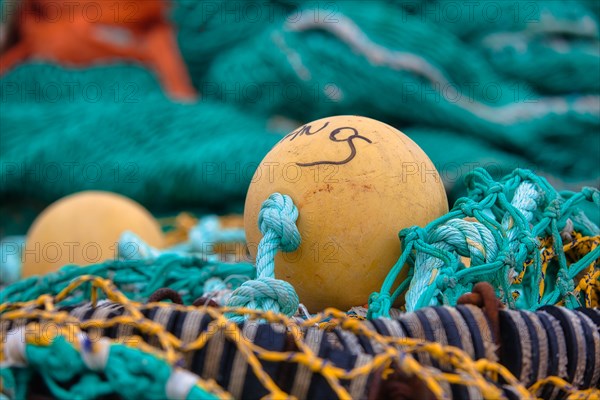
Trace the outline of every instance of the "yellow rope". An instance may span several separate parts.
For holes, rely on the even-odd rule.
[[[545,385],[552,385],[563,390],[568,394],[567,399],[570,400],[582,399],[591,400],[600,400],[600,390],[595,388],[584,390],[579,390],[568,383],[559,377],[552,376],[550,377],[544,378],[532,385],[529,389],[530,392],[535,394]]]
[[[598,283],[600,276],[600,268],[598,268],[597,262],[593,261],[587,268],[578,275],[579,279],[573,292],[573,295],[578,296],[581,292],[584,295],[585,307],[600,307],[600,287]],[[584,256],[597,248],[600,244],[600,236],[582,236],[580,233],[574,232],[572,241],[565,244],[563,248],[565,255],[570,262],[575,262]],[[543,267],[544,277],[548,263],[556,257],[554,249],[551,242],[551,238],[546,239],[547,244],[542,250]]]
[[[165,234],[165,245],[168,247],[185,241],[188,239],[190,230],[198,223],[198,219],[191,214],[186,212],[183,212],[174,217],[169,217],[161,218],[157,221],[165,228],[170,228]]]
[[[542,385],[552,385],[566,391],[572,399],[585,395],[597,395],[597,391],[578,391],[562,379],[555,377],[544,378],[527,389],[503,365],[484,359],[473,361],[462,349],[417,339],[388,337],[369,329],[360,319],[354,318],[339,310],[330,308],[302,322],[275,313],[247,309],[206,307],[201,310],[213,318],[207,329],[192,342],[184,343],[161,325],[145,317],[142,311],[153,307],[168,307],[182,311],[200,311],[197,307],[164,303],[142,304],[128,299],[108,280],[88,275],[77,278],[56,296],[43,295],[36,299],[28,302],[1,304],[0,311],[3,320],[36,319],[43,322],[27,324],[28,332],[45,332],[43,325],[51,323],[57,326],[56,334],[64,335],[77,346],[74,334],[92,328],[106,329],[121,324],[126,324],[149,336],[157,338],[160,347],[152,347],[139,336],[119,337],[119,342],[159,357],[174,365],[184,359],[186,355],[202,348],[217,334],[221,333],[235,344],[260,382],[269,393],[267,397],[274,398],[289,397],[262,368],[261,361],[297,363],[323,376],[339,398],[350,398],[350,394],[340,382],[380,371],[390,371],[392,363],[409,376],[415,376],[423,381],[436,398],[444,398],[442,382],[477,387],[485,398],[498,398],[502,396],[501,390],[494,384],[501,378],[515,389],[521,398],[533,398]],[[373,356],[370,361],[350,370],[339,368],[318,357],[305,342],[303,328],[315,326],[325,318],[328,330],[337,327],[364,336],[381,346],[383,351]],[[97,301],[97,290],[101,290],[109,300],[122,305],[127,314],[103,320],[98,319],[81,321],[64,311],[58,311],[55,305],[88,281],[92,287],[91,302]],[[261,320],[284,327],[295,343],[298,351],[278,352],[265,349],[246,339],[238,326],[225,317],[228,312],[249,315],[251,320]],[[452,366],[452,373],[419,364],[413,354],[425,353],[440,364]],[[227,397],[227,393],[214,382],[200,381],[202,385]],[[51,338],[33,334],[35,345],[50,345]],[[0,361],[4,353],[5,337],[0,342]]]
[[[600,307],[600,268],[594,260],[587,268],[578,275],[579,279],[572,294],[577,297],[581,292],[584,295],[585,307]],[[564,244],[563,249],[569,264],[576,262],[584,256],[600,246],[600,236],[584,236],[579,233],[575,232],[572,234],[573,240]],[[550,263],[557,258],[553,244],[552,237],[540,238],[540,254],[542,266],[542,279],[540,282],[539,294],[540,298],[544,295],[546,289],[544,280]],[[521,284],[528,267],[533,263],[533,259],[525,264],[523,269],[513,282],[515,284]],[[514,300],[518,297],[518,293],[513,293]],[[562,305],[562,300],[555,304]]]

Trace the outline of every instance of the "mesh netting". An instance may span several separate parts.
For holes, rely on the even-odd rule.
[[[280,314],[245,309],[195,308],[162,303],[141,304],[128,299],[108,280],[91,276],[83,276],[76,279],[56,296],[44,295],[25,303],[4,303],[0,308],[3,318],[3,362],[11,361],[14,367],[2,370],[3,391],[24,399],[27,384],[39,374],[53,395],[59,398],[92,398],[103,395],[118,394],[124,398],[228,398],[232,396],[215,382],[224,382],[222,366],[234,372],[225,384],[238,396],[280,398],[289,396],[285,389],[302,398],[309,398],[313,395],[333,395],[339,398],[364,397],[371,391],[375,376],[384,380],[395,374],[398,382],[421,382],[425,390],[439,398],[449,398],[457,386],[467,388],[469,397],[475,393],[486,398],[500,398],[510,394],[532,399],[541,389],[553,389],[574,398],[590,398],[599,394],[596,389],[578,390],[558,376],[545,377],[527,388],[500,363],[483,358],[475,360],[460,348],[414,338],[385,335],[366,322],[331,308],[306,320],[292,319]],[[89,286],[91,291],[91,308],[99,308],[98,291],[109,300],[113,315],[87,319],[73,309],[58,307],[62,302],[83,286]],[[162,321],[158,315],[166,310],[179,313],[182,327],[178,330]],[[226,312],[248,314],[251,320],[240,326],[225,317]],[[484,321],[478,329],[484,341],[491,342],[484,334],[488,328]],[[482,321],[481,310],[471,306],[469,313]],[[282,372],[283,364],[288,368],[287,374]],[[7,324],[14,328],[7,333]],[[29,368],[16,368],[20,364]]]

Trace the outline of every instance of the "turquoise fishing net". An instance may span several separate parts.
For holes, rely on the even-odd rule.
[[[257,163],[284,134],[301,123],[334,114],[360,114],[390,123],[410,135],[428,154],[440,171],[452,200],[465,193],[461,178],[476,167],[485,167],[496,179],[517,168],[530,168],[561,190],[598,185],[600,178],[599,154],[600,96],[599,6],[595,1],[481,1],[465,4],[453,1],[348,1],[333,3],[289,1],[174,1],[171,16],[178,32],[179,45],[201,99],[191,105],[173,102],[163,93],[154,73],[126,59],[79,69],[37,62],[22,64],[0,80],[0,113],[2,169],[2,235],[23,233],[33,217],[43,206],[69,193],[92,188],[115,191],[131,197],[158,213],[182,210],[242,211],[243,199]],[[597,206],[586,209],[592,220],[598,221]]]

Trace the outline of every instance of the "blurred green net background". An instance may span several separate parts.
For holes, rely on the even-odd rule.
[[[179,47],[201,99],[190,104],[174,102],[165,95],[153,71],[125,59],[82,69],[35,62],[23,64],[2,77],[0,111],[2,175],[1,235],[23,234],[40,209],[62,196],[89,188],[119,192],[140,202],[158,215],[185,210],[199,212],[241,212],[246,191],[258,162],[285,133],[304,122],[336,114],[358,114],[384,121],[405,132],[428,153],[443,177],[452,201],[461,194],[461,176],[477,167],[485,167],[496,178],[518,167],[532,169],[560,189],[597,186],[600,179],[600,54],[599,27],[600,1],[342,1],[338,2],[290,1],[202,1],[180,0],[172,3],[171,19],[177,30]],[[589,209],[593,221],[598,222],[598,210]]]

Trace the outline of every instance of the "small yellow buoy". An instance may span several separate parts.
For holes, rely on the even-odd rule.
[[[300,299],[312,313],[327,307],[345,309],[366,303],[370,294],[379,289],[387,273],[400,256],[399,230],[414,225],[423,226],[432,220],[448,212],[447,200],[443,184],[435,167],[424,152],[406,135],[385,123],[359,116],[336,116],[315,121],[302,126],[284,137],[265,157],[254,174],[245,202],[244,223],[250,253],[254,258],[261,236],[257,224],[261,204],[274,192],[289,195],[299,210],[297,224],[302,240],[300,247],[292,253],[278,253],[275,260],[275,277],[292,283]]]
[[[23,277],[45,274],[54,271],[67,264],[87,265],[115,258],[117,254],[117,242],[121,234],[127,230],[132,231],[148,244],[155,247],[162,247],[164,238],[159,224],[147,210],[131,199],[111,192],[93,191],[85,191],[65,197],[52,204],[39,215],[28,232],[24,251],[22,255],[23,265]]]

